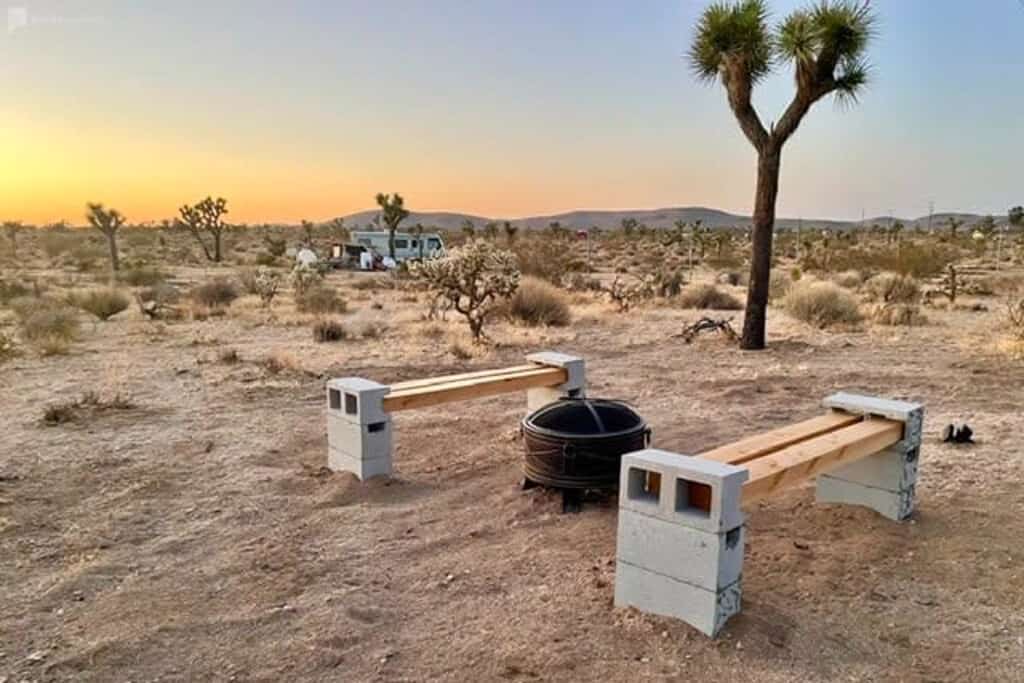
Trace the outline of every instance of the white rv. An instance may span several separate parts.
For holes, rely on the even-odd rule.
[[[418,237],[410,233],[402,232],[395,232],[395,261],[400,262],[412,259],[440,257],[446,252],[440,235],[433,233],[424,233]],[[384,257],[389,256],[389,234],[385,231],[353,231],[351,235],[351,241]]]

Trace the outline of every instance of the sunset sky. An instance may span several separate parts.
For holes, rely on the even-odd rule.
[[[233,222],[320,220],[371,207],[376,191],[401,191],[412,209],[461,211],[494,217],[516,217],[585,208],[617,209],[701,205],[749,214],[753,197],[754,155],[728,111],[723,90],[696,83],[683,56],[704,1],[629,2],[386,0],[375,2],[37,2],[22,0],[2,9],[0,43],[0,220],[81,222],[86,201],[103,201],[137,221],[169,219],[180,205],[212,194],[227,197]],[[946,210],[1004,213],[1009,205],[1024,203],[1024,3],[1018,0],[874,0],[882,24],[873,50],[875,80],[858,107],[845,111],[826,101],[813,110],[784,153],[779,215],[852,219],[892,212],[909,217]],[[765,123],[780,113],[793,89],[785,71],[762,85],[755,99]],[[770,3],[777,18],[801,3],[779,0]]]

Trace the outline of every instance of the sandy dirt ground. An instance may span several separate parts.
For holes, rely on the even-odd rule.
[[[772,312],[770,351],[746,354],[712,337],[687,345],[673,335],[696,313],[650,306],[620,316],[598,303],[583,307],[573,328],[528,331],[502,324],[492,334],[502,345],[469,360],[456,360],[398,292],[372,293],[391,324],[381,339],[315,345],[306,326],[267,323],[254,308],[243,315],[156,326],[130,314],[91,328],[68,356],[44,359],[26,356],[0,366],[2,430],[0,449],[0,681],[421,681],[428,680],[1003,681],[1024,680],[1024,452],[1024,364],[995,352],[989,313],[940,312],[928,326],[835,333],[818,332]],[[691,453],[819,412],[820,399],[840,388],[925,402],[926,422],[917,511],[911,523],[895,524],[866,509],[814,505],[812,487],[798,487],[749,510],[742,613],[713,641],[680,622],[613,608],[616,501],[589,503],[579,515],[563,515],[556,493],[519,490],[522,445],[516,428],[526,405],[522,393],[397,415],[394,480],[365,483],[327,471],[323,384],[329,376],[364,375],[384,382],[522,362],[525,353],[546,348],[581,354],[587,361],[591,395],[627,400],[651,423],[657,447]],[[58,427],[41,424],[44,406],[95,389],[130,396],[135,408],[104,411]],[[951,420],[967,420],[977,432],[976,446],[940,444],[939,431]],[[274,353],[292,361],[273,373],[261,361]],[[238,350],[239,363],[218,360],[228,347]]]

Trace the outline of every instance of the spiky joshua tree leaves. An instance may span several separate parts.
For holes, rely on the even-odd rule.
[[[89,224],[103,234],[108,242],[112,271],[116,273],[119,269],[119,260],[117,244],[117,232],[125,223],[126,218],[115,209],[105,209],[101,203],[88,203],[86,216]]]
[[[376,194],[376,201],[381,210],[380,217],[387,227],[389,234],[389,255],[393,260],[395,257],[395,234],[399,225],[410,214],[404,207],[404,199],[396,192],[393,196],[383,193]]]
[[[726,91],[728,103],[740,127],[759,157],[753,223],[751,270],[741,348],[764,349],[774,221],[783,146],[795,132],[814,103],[832,94],[841,104],[854,104],[868,81],[869,66],[864,58],[877,21],[867,2],[862,3],[851,0],[825,0],[806,9],[796,10],[773,28],[765,0],[741,0],[737,2],[715,2],[705,10],[697,26],[688,58],[697,77],[709,83],[720,82]],[[795,77],[795,94],[779,120],[765,128],[751,101],[752,88],[776,67],[791,66]]]

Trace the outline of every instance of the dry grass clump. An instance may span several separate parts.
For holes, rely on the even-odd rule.
[[[858,308],[858,302],[853,294],[832,282],[811,280],[802,280],[793,284],[782,301],[783,308],[792,316],[806,323],[822,328],[838,324],[853,324],[861,321],[862,317]]]
[[[73,293],[68,296],[68,303],[95,316],[101,321],[105,321],[128,308],[130,304],[130,300],[124,293],[112,288],[96,289],[82,293]]]
[[[891,326],[912,326],[923,325],[927,323],[927,318],[921,313],[920,308],[917,304],[895,303],[875,304],[870,307],[867,317],[875,324]]]
[[[736,297],[719,289],[714,285],[707,283],[694,283],[683,288],[678,298],[679,303],[683,308],[698,309],[727,310],[741,310],[744,306]]]
[[[1006,320],[1010,333],[1017,342],[1024,342],[1024,297],[1011,302],[1007,305]]]
[[[152,287],[164,283],[167,279],[167,275],[162,271],[156,268],[148,267],[138,267],[120,271],[117,276],[117,279],[124,284],[133,287]]]
[[[210,309],[218,309],[227,307],[238,298],[239,293],[234,283],[226,278],[218,277],[195,288],[191,292],[192,299],[197,303]]]
[[[275,351],[263,359],[262,364],[265,370],[272,375],[276,375],[288,371],[296,371],[300,369],[300,364],[297,358],[293,355],[285,351]]]
[[[884,272],[873,277],[864,284],[864,293],[867,300],[871,302],[888,303],[913,304],[919,302],[921,295],[920,285],[913,277],[892,272]]]
[[[17,349],[13,340],[7,333],[0,329],[0,364],[12,358],[17,355]]]
[[[834,275],[831,280],[841,287],[851,289],[855,289],[861,286],[864,282],[864,275],[859,271],[854,269],[850,269]]]
[[[321,315],[343,313],[347,310],[347,303],[334,288],[325,286],[314,286],[296,294],[296,307],[300,312]]]
[[[334,319],[320,319],[314,325],[312,329],[314,341],[322,343],[342,341],[348,337],[348,331],[342,322]]]
[[[33,290],[20,282],[14,281],[0,280],[0,305],[6,304],[12,300],[17,298],[29,296]]]
[[[21,335],[24,340],[35,347],[45,356],[64,354],[79,334],[80,326],[77,313],[74,308],[53,300],[33,297],[27,299],[23,298],[11,303],[20,320]]]
[[[787,272],[777,268],[772,270],[770,274],[769,295],[769,299],[773,301],[778,300],[784,297],[795,280]]]
[[[524,276],[521,281],[518,288],[511,298],[508,309],[510,316],[528,325],[535,326],[545,325],[556,326],[566,326],[571,322],[572,317],[567,298],[563,292],[549,282],[532,276]]]
[[[77,422],[111,410],[128,410],[136,407],[130,396],[119,393],[109,396],[103,396],[95,391],[87,391],[78,399],[51,404],[45,407],[42,418],[44,424],[52,426],[73,422]]]

